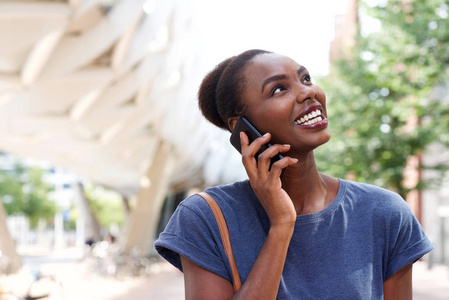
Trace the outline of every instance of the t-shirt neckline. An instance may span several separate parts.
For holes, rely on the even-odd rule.
[[[339,182],[339,188],[337,194],[332,202],[327,206],[323,209],[317,212],[309,214],[297,216],[296,224],[312,223],[320,220],[331,214],[338,208],[340,204],[343,200],[346,193],[347,182],[345,180],[338,178]],[[262,206],[251,188],[249,180],[245,180],[243,183],[243,186],[247,194],[259,210],[265,212]]]

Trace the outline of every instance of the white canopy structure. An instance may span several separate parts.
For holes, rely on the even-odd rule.
[[[0,151],[43,160],[113,189],[127,196],[140,194],[140,203],[147,203],[142,213],[154,223],[165,193],[170,189],[184,188],[201,184],[217,184],[242,178],[244,173],[237,152],[232,149],[228,141],[229,133],[215,129],[204,120],[197,107],[196,94],[200,81],[204,74],[196,47],[199,38],[195,33],[195,21],[191,17],[189,1],[185,0],[48,0],[0,1]],[[128,227],[135,232],[136,227],[151,227],[141,234],[146,235],[154,229],[155,224],[141,224]]]
[[[176,162],[170,178],[171,185],[203,181],[203,167],[210,172],[211,184],[227,180],[222,178],[230,175],[221,174],[220,164],[210,156],[219,156],[219,161],[229,163],[229,156],[236,157],[226,144],[226,150],[219,149],[229,134],[214,129],[203,120],[198,111],[195,97],[199,82],[204,73],[195,46],[198,40],[189,11],[189,1],[161,0],[108,0],[55,1],[0,1],[0,150],[17,155],[45,160],[128,195],[138,192],[161,144],[171,148]],[[207,166],[211,158],[215,165]]]

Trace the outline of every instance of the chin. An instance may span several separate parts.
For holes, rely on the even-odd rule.
[[[329,133],[322,144],[324,144],[328,142],[330,140],[331,136]]]
[[[324,135],[320,137],[320,138],[316,140],[311,143],[312,150],[313,150],[320,146],[325,144],[326,143],[330,140],[330,134],[325,135],[324,137]]]
[[[325,130],[327,131],[323,131],[318,137],[317,135],[316,141],[317,146],[322,145],[326,143],[330,140],[331,135],[329,130]]]

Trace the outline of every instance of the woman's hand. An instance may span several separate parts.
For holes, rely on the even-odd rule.
[[[181,260],[185,278],[186,299],[243,299],[275,299],[278,293],[279,285],[296,219],[296,212],[293,204],[289,196],[282,188],[280,177],[283,169],[298,162],[290,157],[285,157],[279,160],[270,168],[270,159],[279,153],[288,152],[290,145],[274,145],[261,153],[256,162],[255,155],[263,144],[268,143],[271,135],[267,134],[257,139],[250,145],[247,135],[241,131],[240,136],[243,156],[242,160],[249,177],[252,188],[268,215],[270,222],[270,229],[266,239],[251,270],[239,291],[233,295],[232,284],[226,279],[200,267],[186,258],[181,256]]]
[[[276,144],[270,147],[259,155],[257,162],[255,156],[261,146],[269,142],[272,136],[268,133],[257,139],[249,145],[249,140],[247,136],[244,132],[240,132],[240,136],[242,153],[242,160],[250,181],[252,188],[268,215],[271,227],[278,226],[286,226],[292,229],[296,220],[296,211],[292,202],[288,194],[282,188],[282,184],[280,178],[283,169],[291,165],[296,164],[298,160],[290,157],[285,157],[277,161],[270,167],[271,158],[280,153],[286,152],[290,149],[290,145],[284,145]]]

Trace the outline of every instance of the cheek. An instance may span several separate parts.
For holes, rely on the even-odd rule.
[[[290,110],[285,103],[278,102],[278,103],[271,102],[275,105],[267,105],[261,103],[250,108],[247,112],[247,116],[252,124],[262,133],[276,131],[276,124],[282,124],[284,120],[288,120],[290,115],[289,114]]]
[[[256,119],[259,121],[270,122],[274,122],[279,120],[284,119],[289,117],[292,110],[292,108],[289,101],[285,101],[285,99],[279,99],[275,100],[266,100],[266,102],[260,102],[259,104],[255,105],[248,111],[254,119]],[[247,116],[250,117],[250,115]]]

